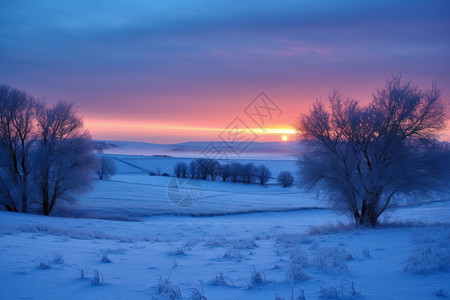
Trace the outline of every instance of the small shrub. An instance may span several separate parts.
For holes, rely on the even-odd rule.
[[[253,268],[253,272],[252,270],[251,275],[250,281],[251,285],[252,286],[263,283],[267,281],[265,277],[265,274],[260,272],[261,271],[256,271],[255,266]]]
[[[163,295],[169,299],[173,300],[174,299],[180,299],[181,297],[181,291],[179,287],[175,285],[174,285],[170,282],[170,278],[162,278],[162,276],[159,276],[158,281],[158,292]]]
[[[442,289],[441,289],[437,290],[437,291],[433,293],[433,296],[444,298],[449,298],[449,294],[444,290]]]
[[[43,257],[45,258],[41,258],[39,265],[39,269],[49,269],[51,268],[51,264],[49,259],[47,258],[49,257]]]
[[[232,245],[234,248],[242,250],[243,249],[251,249],[258,248],[258,246],[256,243],[255,239],[249,238],[245,239],[241,239],[231,240],[228,241],[230,245]]]
[[[350,286],[346,284],[344,284],[343,279],[342,277],[340,285],[335,286],[331,285],[322,285],[321,288],[322,299],[331,299],[335,300],[342,299],[355,299],[361,297],[361,293],[356,291],[354,287],[354,282],[352,281]]]
[[[432,238],[427,236],[420,238],[416,238],[414,241],[416,245],[412,255],[409,256],[404,267],[404,271],[416,274],[430,274],[440,272],[444,272],[450,270],[450,235],[446,236],[443,236],[439,238]]]
[[[112,263],[112,261],[109,257],[107,253],[104,253],[102,257],[101,262],[108,263]]]
[[[281,233],[283,234],[276,235],[275,238],[277,245],[277,251],[278,255],[287,254],[291,255],[291,252],[305,244],[310,244],[314,241],[311,237],[303,235],[297,234],[293,234]]]
[[[206,241],[205,241],[204,245],[205,247],[214,248],[219,247],[223,247],[227,244],[227,240],[224,238],[213,238]]]
[[[91,284],[94,285],[99,285],[103,283],[104,283],[104,279],[102,274],[96,269],[94,271],[93,277],[91,279]]]
[[[361,292],[356,291],[354,286],[354,282],[352,280],[351,288],[351,292],[352,296],[356,297],[360,297],[361,296]]]
[[[207,300],[206,295],[205,297],[203,287],[203,283],[204,282],[200,281],[200,290],[193,288],[190,299],[193,300]]]
[[[172,268],[170,269],[169,274],[167,278],[164,278],[160,275],[158,278],[158,292],[165,297],[172,300],[181,298],[181,291],[179,287],[171,283],[170,279],[172,271],[178,266],[176,260]]]
[[[299,248],[296,248],[290,252],[290,262],[288,270],[286,275],[287,279],[293,282],[303,281],[309,279],[309,276],[304,272],[304,268],[309,268],[310,264],[308,256],[306,252]]]
[[[294,282],[304,281],[309,279],[310,277],[305,273],[303,268],[301,265],[293,264],[291,263],[286,274],[287,279]]]
[[[224,247],[228,246],[231,248],[240,249],[238,250],[247,249],[251,249],[258,248],[258,245],[256,243],[256,238],[248,238],[234,239],[218,238],[215,238],[205,241],[204,246],[207,247],[213,248],[218,247]]]
[[[127,249],[120,247],[119,248],[111,249],[107,249],[103,251],[103,253],[116,254],[123,254],[127,252]]]
[[[322,235],[329,234],[347,232],[345,231],[353,230],[356,228],[355,224],[351,223],[346,224],[341,222],[337,222],[336,224],[330,224],[318,226],[311,226],[309,230],[308,231],[308,235]]]
[[[236,261],[241,262],[242,258],[244,257],[240,250],[233,247],[232,248],[228,248],[223,256],[225,258],[232,259],[236,259]]]
[[[183,248],[185,248],[189,250],[191,250],[191,248],[197,245],[200,241],[200,239],[189,239],[189,240],[183,243]]]
[[[186,255],[186,254],[183,248],[178,247],[175,252],[175,255],[182,255],[180,256]]]
[[[363,256],[368,259],[371,258],[371,254],[369,249],[368,248],[364,248],[362,251]]]
[[[344,249],[335,247],[336,248],[324,247],[318,247],[314,248],[312,264],[318,268],[330,273],[348,273],[347,261],[353,260],[352,254]]]
[[[194,290],[192,291],[190,299],[193,300],[207,300],[206,296],[202,293],[204,292],[198,290],[194,288]]]
[[[55,253],[54,252],[53,257],[52,263],[58,264],[62,264],[64,263],[64,259],[62,255],[59,253]]]
[[[232,280],[228,277],[224,276],[222,272],[221,272],[217,274],[216,274],[214,278],[210,281],[211,284],[219,286],[235,286]]]
[[[304,268],[306,268],[310,267],[310,263],[309,258],[307,252],[300,248],[296,248],[292,250],[291,251],[289,257],[292,263],[295,264],[300,265]]]
[[[321,290],[322,298],[327,299],[333,299],[335,300],[340,298],[340,294],[338,290],[335,286],[321,286]]]

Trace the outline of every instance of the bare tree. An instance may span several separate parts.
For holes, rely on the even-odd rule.
[[[197,167],[198,167],[198,177],[204,180],[205,180],[209,177],[213,181],[215,181],[217,177],[220,173],[220,165],[217,160],[213,159],[205,158],[199,158],[195,159]]]
[[[229,163],[228,163],[221,166],[221,170],[220,171],[223,182],[226,182],[229,177],[230,177],[231,173],[231,167]]]
[[[174,167],[174,173],[176,177],[180,178],[181,176],[181,171],[182,173],[181,168],[182,170],[181,164],[179,161]]]
[[[214,182],[217,178],[220,173],[221,169],[220,170],[220,165],[218,161],[214,159],[209,159],[208,162],[208,173],[212,181]]]
[[[386,82],[386,86],[375,93],[372,102],[366,106],[361,106],[356,100],[344,99],[340,91],[335,91],[329,95],[329,108],[319,100],[307,114],[300,117],[297,129],[302,139],[307,143],[306,152],[300,160],[302,186],[310,189],[319,188],[329,193],[329,199],[333,207],[347,211],[360,225],[376,225],[379,217],[387,208],[396,195],[408,195],[415,192],[427,192],[448,186],[450,174],[450,154],[448,144],[439,141],[438,134],[445,126],[445,108],[436,85],[428,90],[422,90],[410,82],[403,82],[400,77],[393,77]]]
[[[81,118],[75,110],[72,103],[60,101],[52,107],[48,108],[42,103],[38,106],[37,113],[37,119],[38,141],[36,144],[36,148],[34,160],[35,164],[35,178],[40,197],[37,201],[41,204],[43,215],[50,215],[56,203],[60,200],[71,201],[74,195],[80,193],[84,192],[90,188],[97,163],[96,157],[92,154],[93,148],[89,134],[84,130]]]
[[[233,162],[230,166],[230,173],[231,181],[235,183],[241,180],[242,176],[242,164],[237,162]]]
[[[179,178],[180,177],[181,177],[185,178],[187,175],[187,171],[188,167],[186,163],[184,162],[179,162],[175,165],[174,170],[175,176]]]
[[[189,165],[189,169],[190,177],[195,179],[199,179],[200,178],[200,174],[199,165],[197,160],[192,160]]]
[[[204,158],[197,158],[196,161],[197,161],[199,176],[201,179],[205,180],[208,178],[209,172],[209,165],[210,161],[208,159]]]
[[[270,179],[271,173],[269,169],[264,165],[260,165],[260,166],[256,168],[256,177],[258,178],[259,182],[261,185],[265,185],[268,181]]]
[[[100,180],[107,179],[116,174],[117,170],[117,167],[113,159],[109,157],[103,156],[101,156],[99,164],[96,173],[98,176]]]
[[[29,177],[31,170],[30,155],[34,139],[33,133],[34,129],[33,125],[34,111],[34,100],[23,91],[4,85],[0,85],[0,203],[7,211],[23,212],[27,212],[29,199],[30,187],[30,182]]]
[[[241,173],[242,175],[242,181],[245,183],[249,184],[254,182],[256,175],[256,169],[253,163],[248,163],[244,165],[243,165]]]
[[[186,163],[184,162],[182,162],[181,165],[181,175],[184,179],[185,178],[188,176],[188,167]]]
[[[290,171],[283,171],[279,173],[278,179],[278,183],[281,184],[285,188],[293,185],[294,181],[294,178]]]

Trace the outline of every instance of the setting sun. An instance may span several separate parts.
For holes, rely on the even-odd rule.
[[[288,136],[286,135],[284,135],[280,138],[284,141],[287,141],[288,140]]]

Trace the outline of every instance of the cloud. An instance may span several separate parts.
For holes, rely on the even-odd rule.
[[[8,0],[0,2],[0,80],[37,93],[77,100],[87,111],[111,113],[121,111],[120,102],[129,101],[129,114],[153,106],[158,114],[170,114],[166,110],[168,106],[187,110],[183,102],[219,103],[215,94],[226,91],[235,103],[263,89],[278,91],[289,89],[291,96],[300,90],[308,94],[324,95],[324,91],[309,91],[319,84],[330,88],[347,83],[359,85],[365,88],[393,73],[423,79],[436,80],[445,87],[450,85],[449,57],[450,47],[450,2],[446,1],[331,1],[293,1],[224,1],[175,0],[163,1],[80,1],[62,2],[54,0],[31,1],[19,0]],[[192,104],[195,109],[202,105]]]

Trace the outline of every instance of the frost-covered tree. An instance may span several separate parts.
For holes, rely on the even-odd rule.
[[[49,108],[42,102],[37,108],[37,131],[38,135],[33,159],[34,165],[34,178],[37,188],[39,197],[36,201],[41,204],[43,215],[50,215],[56,203],[62,200],[69,201],[73,200],[74,195],[84,192],[89,189],[91,184],[97,163],[96,157],[93,154],[93,146],[90,140],[90,136],[84,128],[82,120],[74,108],[72,103],[60,101],[53,106]]]
[[[34,141],[35,140],[33,122],[35,114],[34,105],[35,101],[23,91],[4,85],[0,85],[0,204],[5,210],[17,212],[28,212],[29,193],[31,189],[30,178],[31,167],[30,160],[30,155]]]
[[[0,85],[0,204],[2,208],[11,211],[28,212],[30,204],[39,203],[43,205],[43,214],[50,214],[57,200],[69,200],[77,192],[84,190],[89,186],[96,164],[96,159],[92,154],[92,146],[88,134],[84,131],[81,120],[71,104],[66,102],[60,102],[50,109],[44,103],[39,103],[22,91],[5,85]]]
[[[256,176],[258,180],[261,185],[265,185],[268,181],[270,179],[271,173],[269,169],[264,165],[261,165],[256,168]]]
[[[100,180],[107,179],[116,174],[117,170],[117,167],[113,159],[109,157],[105,156],[101,156],[97,169],[96,173],[97,175]]]
[[[393,77],[387,80],[385,87],[374,93],[372,102],[364,106],[352,99],[345,99],[339,91],[332,92],[329,96],[329,107],[319,100],[315,103],[309,113],[300,116],[297,128],[301,140],[306,143],[305,152],[300,159],[300,185],[310,189],[317,188],[327,192],[328,198],[333,207],[347,211],[357,223],[364,225],[376,225],[379,217],[385,211],[396,195],[409,195],[417,192],[422,193],[437,190],[448,186],[450,174],[450,154],[448,144],[439,141],[439,132],[445,128],[446,117],[444,104],[435,84],[428,90],[422,90],[410,82],[403,82],[400,77]]]
[[[293,185],[294,181],[294,178],[290,171],[283,171],[281,172],[280,172],[278,177],[277,179],[279,184],[283,185],[284,188],[288,187]]]

